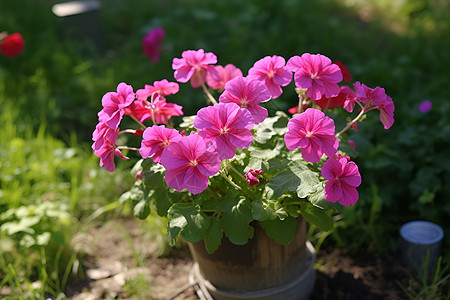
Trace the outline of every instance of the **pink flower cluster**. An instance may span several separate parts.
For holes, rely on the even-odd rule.
[[[387,96],[384,89],[379,87],[372,89],[359,82],[353,84],[354,91],[348,86],[338,86],[338,83],[343,80],[347,82],[351,81],[352,77],[347,68],[339,61],[332,63],[330,59],[325,56],[319,54],[313,55],[306,53],[301,56],[295,56],[290,59],[287,64],[288,69],[294,72],[294,78],[297,89],[306,90],[306,95],[312,100],[314,104],[325,110],[329,108],[342,107],[347,111],[351,113],[357,103],[361,108],[361,115],[371,110],[376,109],[380,110],[380,119],[385,129],[389,129],[394,123],[394,113],[395,107],[391,98]],[[299,111],[298,106],[288,110],[294,114]],[[305,102],[306,106],[310,103]]]
[[[183,84],[189,82],[193,88],[202,87],[214,105],[199,109],[193,121],[194,131],[187,135],[172,128],[169,121],[171,117],[183,115],[182,106],[166,102],[166,97],[178,93],[179,87],[177,83],[166,80],[158,81],[134,92],[130,85],[120,82],[116,92],[106,93],[102,100],[103,109],[99,113],[99,122],[93,134],[93,149],[100,158],[100,165],[109,171],[114,171],[114,155],[126,159],[120,150],[125,149],[138,150],[143,158],[151,158],[166,169],[165,178],[168,187],[181,191],[185,189],[193,194],[202,193],[208,186],[209,178],[220,172],[221,161],[235,157],[237,149],[247,149],[253,142],[252,128],[268,118],[268,111],[262,104],[281,95],[284,87],[290,84],[293,78],[299,96],[301,109],[295,108],[294,116],[288,123],[284,139],[287,149],[292,151],[300,149],[303,160],[310,163],[316,163],[328,156],[322,168],[322,175],[327,181],[325,185],[325,199],[330,202],[338,202],[345,206],[354,205],[358,199],[356,188],[362,183],[357,165],[338,153],[340,134],[351,127],[356,128],[356,121],[366,112],[377,108],[380,112],[380,119],[386,129],[392,126],[394,106],[391,98],[385,94],[385,90],[379,87],[372,89],[358,82],[353,84],[353,88],[338,85],[342,80],[351,81],[351,76],[346,67],[338,61],[334,63],[325,55],[305,53],[301,56],[294,56],[287,61],[281,56],[267,56],[255,62],[245,77],[240,69],[230,64],[224,66],[217,65],[216,54],[201,49],[184,51],[181,58],[174,58],[172,65],[175,79]],[[350,113],[357,104],[360,108],[360,114],[336,135],[334,121],[322,112],[330,108],[342,107]],[[142,136],[141,148],[137,149],[116,146],[118,135],[126,132]],[[119,130],[120,123],[124,115],[129,115],[142,126],[140,130]],[[263,175],[261,170],[251,169],[243,176],[251,186],[258,184]],[[217,103],[207,88],[221,92]],[[148,120],[152,120],[153,126],[147,127],[143,124]],[[307,108],[312,103],[314,108]]]
[[[143,126],[142,123],[151,118],[154,123],[166,124],[172,116],[178,116],[183,114],[181,106],[171,103],[167,103],[165,97],[169,94],[178,92],[178,84],[169,82],[167,81],[155,82],[154,86],[146,85],[145,92],[138,90],[138,99],[133,91],[133,87],[123,82],[118,85],[116,92],[109,92],[104,95],[102,99],[102,109],[98,114],[98,123],[92,137],[93,143],[92,147],[95,153],[100,159],[100,166],[111,172],[115,171],[114,156],[117,156],[123,159],[129,159],[122,154],[121,149],[128,149],[128,147],[117,147],[116,143],[119,134],[127,132],[136,135],[142,134],[142,130],[128,130],[120,131],[119,126],[124,115],[129,115]],[[150,101],[146,100],[148,96],[152,97]],[[143,134],[148,137],[144,130]]]

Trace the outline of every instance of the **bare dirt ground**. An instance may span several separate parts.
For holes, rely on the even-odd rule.
[[[85,260],[85,280],[70,281],[66,293],[73,300],[116,299],[151,299],[196,300],[200,299],[196,294],[193,287],[183,289],[189,285],[189,276],[193,263],[187,248],[176,249],[166,257],[154,257],[155,246],[151,239],[142,239],[143,232],[134,219],[126,219],[118,221],[109,222],[100,227],[92,227],[80,235],[79,241],[83,246],[86,253]],[[399,265],[398,253],[385,253],[379,256],[375,256],[365,253],[356,253],[341,249],[334,249],[330,248],[321,250],[317,255],[318,266],[316,272],[317,280],[310,300],[333,299],[405,299],[406,296],[399,286],[399,282],[405,286],[407,282],[407,272]]]

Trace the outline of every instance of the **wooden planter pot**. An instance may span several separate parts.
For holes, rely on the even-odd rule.
[[[315,277],[315,272],[313,268],[315,257],[314,247],[306,240],[306,221],[300,217],[294,241],[287,245],[280,245],[270,238],[257,223],[253,224],[255,229],[254,237],[245,245],[240,246],[232,244],[227,238],[222,239],[222,244],[217,251],[212,254],[208,254],[202,241],[189,244],[190,250],[195,262],[193,272],[195,280],[207,288],[208,292],[217,300],[256,299],[267,300],[308,299],[314,285]]]

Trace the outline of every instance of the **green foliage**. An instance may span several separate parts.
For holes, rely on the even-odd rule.
[[[85,152],[75,140],[75,136],[71,137],[72,148],[47,134],[45,119],[41,119],[40,129],[36,131],[32,128],[32,122],[28,122],[29,116],[20,113],[9,96],[0,87],[0,104],[3,109],[0,114],[0,261],[0,289],[6,286],[11,287],[11,298],[43,298],[46,294],[60,297],[70,277],[79,274],[80,254],[71,245],[72,238],[82,219],[106,203],[117,198],[121,185],[115,183],[121,180],[120,171],[114,177],[98,170],[98,162],[91,152]]]
[[[298,151],[292,153],[284,145],[284,136],[288,119],[287,115],[280,113],[268,118],[254,129],[255,141],[248,149],[238,149],[235,157],[222,162],[221,171],[210,179],[209,187],[203,192],[197,195],[192,195],[186,191],[180,192],[168,188],[164,179],[165,169],[159,164],[154,164],[151,158],[138,162],[134,170],[142,168],[143,180],[137,181],[130,191],[124,193],[119,200],[130,203],[136,216],[143,219],[149,215],[151,207],[155,208],[159,215],[168,217],[168,237],[171,245],[176,245],[180,235],[185,241],[196,242],[204,239],[208,252],[214,252],[221,243],[222,237],[227,237],[233,244],[244,245],[253,237],[254,229],[251,223],[257,220],[272,239],[282,244],[288,244],[293,240],[297,223],[296,218],[302,215],[312,224],[325,231],[333,230],[333,220],[331,216],[336,210],[323,199],[323,184],[320,177],[320,166],[304,162]],[[242,174],[252,167],[261,168],[264,172],[260,177],[260,183],[251,187]],[[187,117],[182,125],[189,129],[192,118]]]
[[[59,203],[73,216],[72,224],[106,216],[104,212],[116,210],[117,206],[109,206],[132,180],[123,173],[109,174],[98,170],[98,160],[92,157],[88,144],[95,122],[101,96],[121,81],[142,87],[162,78],[173,79],[170,63],[173,57],[178,57],[183,50],[203,48],[247,70],[257,59],[273,53],[287,57],[304,52],[321,53],[342,61],[354,76],[371,86],[382,80],[387,92],[396,104],[395,125],[386,133],[379,124],[370,121],[358,130],[368,141],[354,140],[360,154],[357,162],[363,175],[358,206],[342,210],[335,220],[336,231],[333,235],[341,247],[360,247],[366,243],[376,248],[380,245],[395,245],[395,239],[385,243],[386,237],[396,236],[400,224],[413,218],[422,218],[437,222],[444,228],[449,228],[449,187],[446,183],[450,178],[447,157],[450,107],[448,103],[449,35],[449,1],[408,0],[404,1],[351,1],[331,0],[309,1],[208,1],[202,0],[136,1],[102,0],[101,18],[103,33],[103,49],[97,50],[83,41],[70,41],[61,30],[58,20],[51,12],[52,1],[15,0],[0,2],[0,31],[21,32],[26,40],[25,52],[12,60],[0,55],[0,213],[26,205],[39,205],[47,201]],[[255,220],[273,220],[295,215],[299,210],[298,205],[283,205],[296,198],[264,199],[252,200],[251,214]],[[153,65],[141,52],[141,39],[148,29],[161,25],[166,31],[161,62]],[[18,266],[34,265],[17,251],[13,259],[0,268],[7,274],[0,283],[19,288],[31,271]],[[139,205],[142,218],[154,206],[159,215],[164,215],[172,204],[186,201],[185,197],[159,192],[159,197],[151,195]],[[250,168],[268,170],[271,164],[281,164],[274,149],[258,149],[249,160],[244,171]],[[187,87],[182,90],[182,98],[176,101],[183,106],[186,114],[194,113],[205,100]],[[211,253],[224,233],[219,223],[220,213],[209,217],[211,223],[206,236]],[[319,185],[302,211],[314,210],[320,213],[323,203]],[[270,111],[288,108],[295,105],[295,96],[268,106]],[[431,100],[434,106],[429,114],[420,114],[415,109],[423,99]],[[267,136],[263,130],[255,140],[261,144],[272,137],[270,129]],[[1,246],[12,248],[18,241],[3,239]],[[444,255],[449,255],[450,236],[445,235]],[[40,252],[33,260],[42,261]],[[155,171],[160,181],[164,175]],[[375,194],[371,184],[378,186]],[[76,131],[77,141],[71,139]]]

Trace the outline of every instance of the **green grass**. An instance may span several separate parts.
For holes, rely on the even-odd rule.
[[[118,194],[124,190],[129,182],[128,171],[120,172],[113,175],[98,168],[98,161],[88,146],[77,143],[74,133],[70,136],[71,146],[49,135],[45,119],[41,120],[40,127],[36,131],[31,125],[30,116],[25,115],[12,105],[13,99],[4,92],[4,88],[0,86],[0,103],[3,109],[0,115],[0,253],[0,290],[7,285],[11,290],[10,299],[32,299],[49,295],[56,296],[62,294],[68,279],[79,274],[82,254],[73,249],[71,241],[77,230],[85,223],[88,216],[111,203],[118,203]],[[26,92],[22,91],[25,98]]]
[[[428,259],[428,264],[426,260],[424,264],[417,272],[410,274],[410,279],[407,287],[399,283],[399,285],[409,299],[413,300],[417,299],[424,300],[446,300],[450,299],[450,288],[448,285],[448,281],[450,277],[449,271],[450,267],[449,265],[443,266],[442,261],[442,257],[439,257],[432,273],[428,270],[429,256]]]
[[[221,65],[232,63],[242,68],[245,74],[254,61],[267,55],[279,54],[286,58],[306,52],[324,54],[347,65],[354,78],[372,87],[381,85],[396,103],[394,127],[386,132],[373,115],[359,130],[371,147],[362,148],[356,160],[363,176],[358,205],[343,212],[337,219],[335,233],[317,235],[321,243],[333,242],[343,247],[369,247],[373,252],[395,247],[395,238],[384,244],[383,236],[396,236],[399,225],[414,218],[427,219],[449,229],[450,205],[446,199],[449,193],[450,168],[447,157],[450,107],[448,103],[450,54],[449,4],[445,1],[408,0],[404,1],[344,0],[299,1],[293,0],[272,1],[240,0],[221,1],[191,0],[146,1],[102,0],[101,19],[103,49],[99,50],[88,43],[69,40],[61,30],[58,20],[51,12],[52,0],[0,1],[0,31],[21,32],[26,42],[25,52],[11,59],[0,56],[0,227],[1,251],[0,286],[11,286],[21,298],[27,298],[31,293],[56,295],[62,293],[70,265],[81,258],[70,246],[71,237],[80,228],[115,216],[127,209],[118,204],[118,197],[133,181],[128,172],[131,162],[121,161],[115,174],[110,174],[99,167],[90,147],[92,132],[95,126],[102,96],[123,81],[137,88],[165,78],[173,81],[172,59],[185,50],[203,48],[216,54]],[[166,33],[160,63],[152,64],[141,52],[141,38],[151,27],[162,26]],[[181,92],[170,99],[184,106],[185,114],[193,114],[205,101],[185,85],[181,85]],[[433,110],[425,116],[417,112],[417,106],[424,98],[433,101]],[[288,108],[297,104],[294,96],[287,94],[276,102],[279,108]],[[443,250],[443,265],[450,262],[450,235],[446,234]],[[158,241],[160,226],[155,218],[148,228]],[[47,233],[61,237],[55,246],[46,241]],[[62,212],[60,216],[42,213],[43,209]],[[40,282],[40,288],[32,288],[32,282]],[[24,215],[28,221],[21,224],[20,220]],[[61,228],[67,228],[61,236]]]

